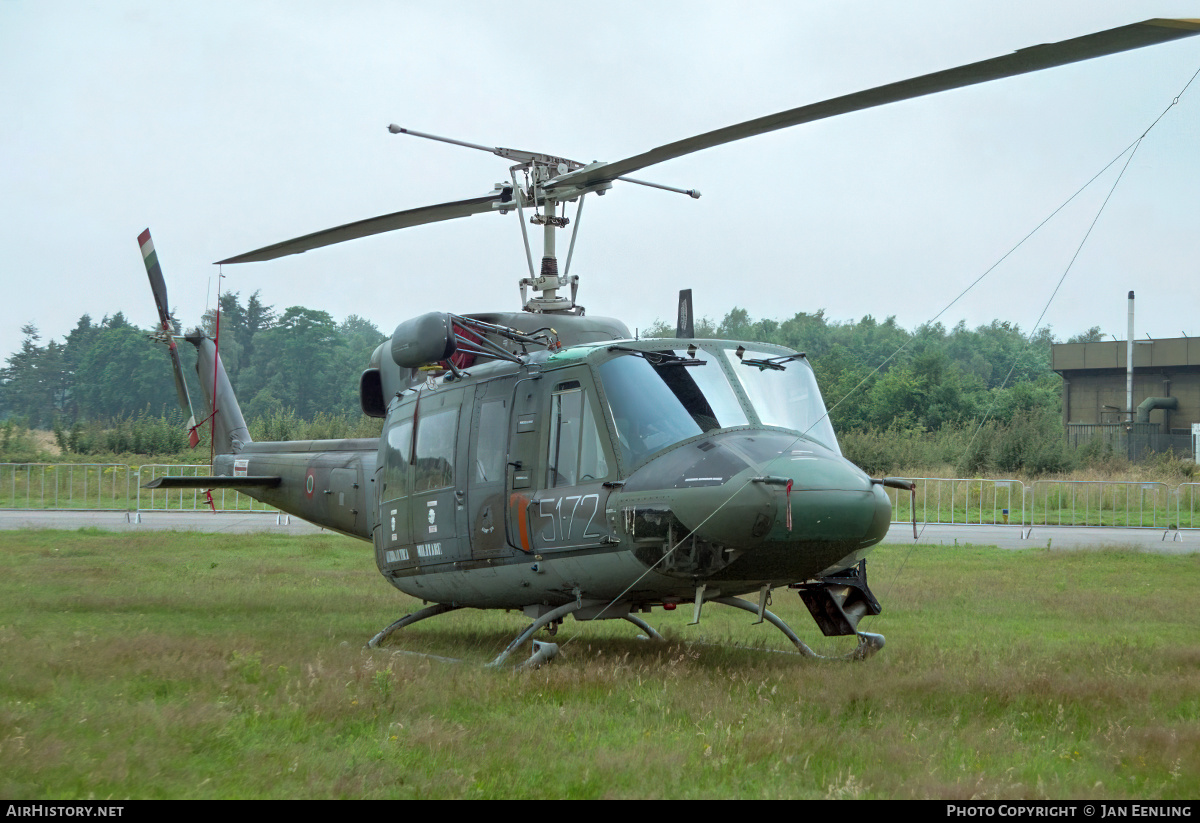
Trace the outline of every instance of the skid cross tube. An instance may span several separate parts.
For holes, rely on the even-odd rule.
[[[859,644],[854,651],[840,657],[831,658],[817,653],[801,640],[785,622],[770,611],[762,609],[762,617],[784,633],[803,655],[816,659],[850,659],[861,660],[871,656],[885,645],[883,635],[866,632],[858,632]],[[760,612],[759,606],[735,597],[714,598],[711,602],[723,604],[749,612],[757,616]]]
[[[496,667],[503,663],[511,653],[527,640],[539,629],[569,614],[582,608],[586,605],[596,605],[587,601],[576,600],[552,610],[538,618],[525,630],[512,641],[507,648],[491,662],[487,666]]]
[[[648,638],[657,641],[665,642],[665,638],[641,618],[631,614],[626,614],[623,619],[633,624],[646,633]]]
[[[396,621],[370,639],[366,645],[370,648],[375,648],[392,633],[400,629],[425,619],[462,608],[461,606],[445,604],[434,604],[404,617]]]

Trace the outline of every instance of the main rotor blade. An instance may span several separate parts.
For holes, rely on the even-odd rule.
[[[1064,41],[1025,48],[1011,54],[894,83],[754,119],[665,145],[625,159],[568,173],[548,181],[543,188],[550,189],[566,186],[583,186],[611,180],[649,166],[705,149],[776,130],[886,104],[1125,51],[1163,43],[1200,33],[1200,19],[1152,19],[1146,21]]]
[[[367,219],[302,236],[217,262],[221,264],[228,264],[265,261],[371,235],[408,227],[463,217],[492,210],[492,204],[501,197],[498,192],[486,196],[411,209]]]

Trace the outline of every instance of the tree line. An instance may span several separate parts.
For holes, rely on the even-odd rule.
[[[752,319],[745,309],[733,308],[719,321],[698,319],[696,336],[776,343],[807,353],[846,454],[870,470],[885,471],[899,461],[935,461],[958,449],[971,468],[1042,472],[1065,469],[1074,458],[1066,451],[1061,426],[1061,380],[1050,368],[1051,331],[1043,327],[1030,337],[1014,324],[998,320],[970,329],[963,321],[949,329],[937,322],[906,331],[893,318],[835,321],[821,312],[799,312],[787,320]],[[35,326],[24,326],[21,349],[8,357],[0,371],[0,420],[54,431],[65,451],[151,451],[164,431],[183,431],[168,357],[148,329],[136,328],[119,312],[96,323],[86,314],[63,340],[43,342]],[[338,323],[326,312],[295,305],[280,312],[263,302],[257,291],[244,300],[235,292],[220,297],[220,347],[224,363],[253,435],[267,439],[310,436],[307,429],[360,433],[371,428],[358,409],[358,377],[385,334],[367,320],[353,315]],[[194,404],[200,396],[191,345],[180,345]],[[674,330],[660,320],[643,335],[673,337]],[[1095,327],[1066,342],[1099,341],[1101,334]],[[212,336],[218,317],[210,310],[199,325]],[[922,457],[912,451],[919,442],[930,453]]]
[[[139,415],[174,416],[178,407],[170,361],[163,346],[151,340],[154,330],[137,328],[120,312],[97,323],[85,313],[64,340],[43,342],[39,330],[31,324],[23,326],[21,348],[9,356],[0,370],[0,420],[19,420],[33,429],[70,428],[79,424],[128,419]],[[262,302],[257,291],[244,301],[234,291],[220,296],[220,348],[222,360],[247,419],[290,413],[310,421],[319,414],[359,415],[358,379],[372,351],[386,336],[370,322],[353,314],[338,324],[327,312],[294,305],[280,312]],[[193,346],[181,344],[179,348],[197,417],[203,417]],[[216,311],[208,311],[198,324],[211,336],[216,332]]]
[[[1029,337],[1015,324],[997,320],[970,330],[963,321],[948,330],[941,323],[925,324],[910,332],[899,326],[893,316],[880,321],[869,315],[859,320],[831,321],[823,312],[798,313],[788,320],[752,319],[744,309],[734,308],[718,324],[707,318],[696,322],[696,337],[760,341],[782,345],[807,353],[837,431],[898,428],[932,431],[984,417],[1001,422],[1011,421],[1015,414],[1038,409],[1057,415],[1061,407],[1061,378],[1050,369],[1050,346],[1057,341],[1047,327]],[[1093,342],[1103,337],[1096,327],[1066,342]],[[647,330],[647,336],[673,336],[674,330],[661,322]]]

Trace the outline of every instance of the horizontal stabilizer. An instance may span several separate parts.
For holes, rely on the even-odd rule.
[[[172,476],[161,476],[144,485],[142,488],[151,489],[195,489],[236,488],[272,488],[280,485],[282,478],[278,476],[206,476],[194,477]]]

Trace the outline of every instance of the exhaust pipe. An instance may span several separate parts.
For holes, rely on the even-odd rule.
[[[1128,419],[1131,424],[1134,420],[1133,391],[1134,347],[1134,291],[1130,290],[1128,294],[1128,317],[1127,350],[1126,399],[1126,409],[1129,416]]]

